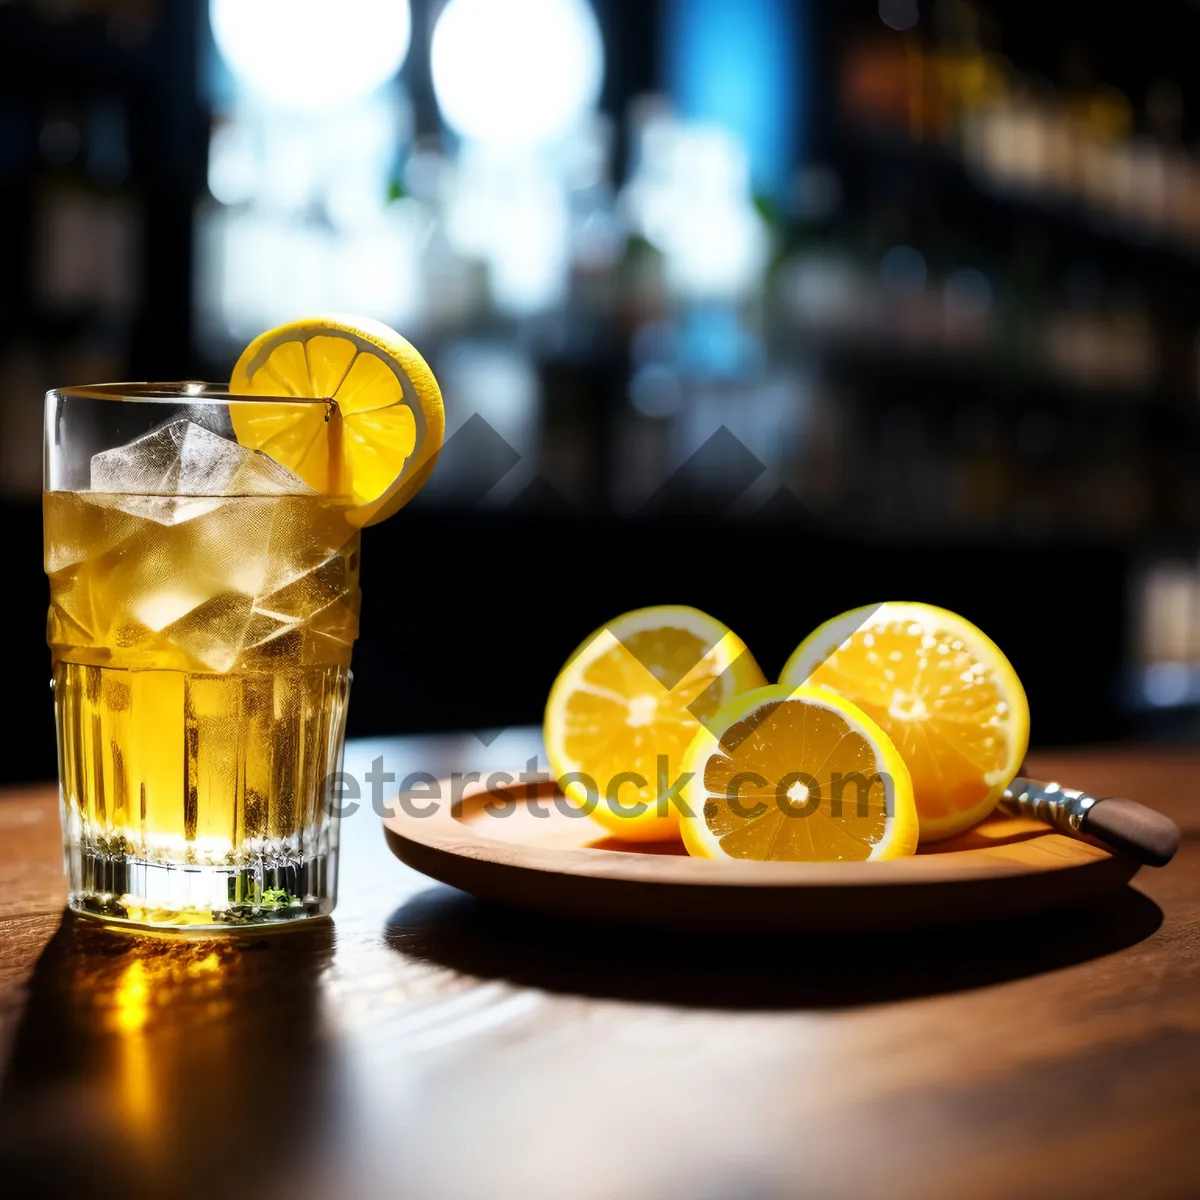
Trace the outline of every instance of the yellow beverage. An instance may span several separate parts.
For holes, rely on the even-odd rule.
[[[333,906],[336,826],[328,810],[328,778],[339,769],[348,693],[350,656],[359,621],[359,534],[342,502],[322,495],[188,495],[50,491],[44,494],[45,563],[51,595],[47,637],[52,651],[64,824],[72,898],[112,917],[158,923],[205,924],[317,915]]]
[[[321,916],[335,907],[342,754],[353,642],[358,628],[360,529],[391,516],[414,496],[435,466],[446,426],[440,391],[427,363],[408,341],[377,321],[343,315],[302,319],[261,334],[239,356],[227,386],[196,381],[81,385],[48,391],[44,415],[44,531],[65,856],[71,910],[146,925],[223,927]]]

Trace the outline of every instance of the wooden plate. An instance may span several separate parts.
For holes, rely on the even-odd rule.
[[[1020,916],[1087,900],[1122,886],[1134,875],[1139,864],[1094,842],[1068,837],[1034,821],[997,815],[965,834],[907,858],[875,863],[762,863],[690,859],[680,845],[634,846],[617,842],[588,817],[573,812],[553,784],[516,784],[489,792],[481,785],[468,785],[456,803],[446,782],[437,805],[421,800],[425,815],[395,807],[383,820],[388,843],[398,858],[427,876],[486,899],[545,915],[684,930],[735,930],[817,932],[911,928]]]

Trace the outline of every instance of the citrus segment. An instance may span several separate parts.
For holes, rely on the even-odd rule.
[[[574,652],[553,685],[545,709],[544,732],[547,757],[567,796],[592,811],[593,817],[617,838],[633,841],[659,841],[678,838],[678,806],[671,794],[684,752],[698,728],[732,696],[764,683],[763,675],[741,639],[720,622],[698,610],[682,606],[658,606],[626,613],[595,632]]]
[[[998,647],[974,625],[951,612],[926,604],[893,602],[850,611],[822,625],[797,648],[781,673],[781,684],[809,684],[833,691],[855,703],[887,733],[909,768],[920,818],[922,841],[934,841],[964,830],[990,814],[1006,785],[1018,772],[1028,743],[1029,715],[1026,698],[1016,673]]]
[[[698,857],[817,862],[878,860],[912,854],[917,844],[917,818],[908,771],[884,732],[852,704],[826,691],[777,685],[754,690],[737,697],[698,732],[683,759],[685,808],[680,830],[689,853]]]
[[[361,525],[373,524],[392,514],[412,497],[429,476],[443,442],[444,416],[440,390],[427,364],[407,341],[382,324],[367,319],[335,316],[303,320],[264,333],[246,348],[231,374],[230,393],[297,399],[295,405],[276,398],[271,404],[235,403],[229,407],[239,443],[265,452],[323,494],[347,496],[352,520]]]

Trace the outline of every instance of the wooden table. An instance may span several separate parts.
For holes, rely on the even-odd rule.
[[[1030,770],[1097,791],[1127,793],[1168,811],[1186,831],[1178,858],[1098,908],[1049,921],[976,929],[932,942],[676,941],[551,926],[493,910],[422,878],[392,859],[368,805],[344,822],[342,899],[334,919],[296,932],[215,940],[114,934],[64,916],[56,802],[50,787],[11,792],[0,801],[0,1025],[5,1066],[0,1105],[0,1175],[8,1195],[219,1195],[625,1198],[929,1197],[1200,1196],[1200,754],[1111,751],[1034,756]],[[394,773],[520,763],[537,739],[515,730],[488,747],[472,737],[355,744],[349,766],[360,773],[379,755]]]

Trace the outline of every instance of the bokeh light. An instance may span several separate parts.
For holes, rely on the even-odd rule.
[[[346,104],[367,95],[395,76],[407,55],[411,34],[411,18],[408,0],[340,0],[336,7],[318,0],[210,0],[210,16],[214,38],[222,56],[243,87],[271,105],[291,110],[318,111]]]
[[[443,119],[459,136],[484,142],[511,144],[547,144],[563,137],[598,101],[603,75],[603,45],[595,15],[586,0],[510,0],[502,4],[489,0],[449,0],[434,29],[431,47],[431,65],[434,90]]]

